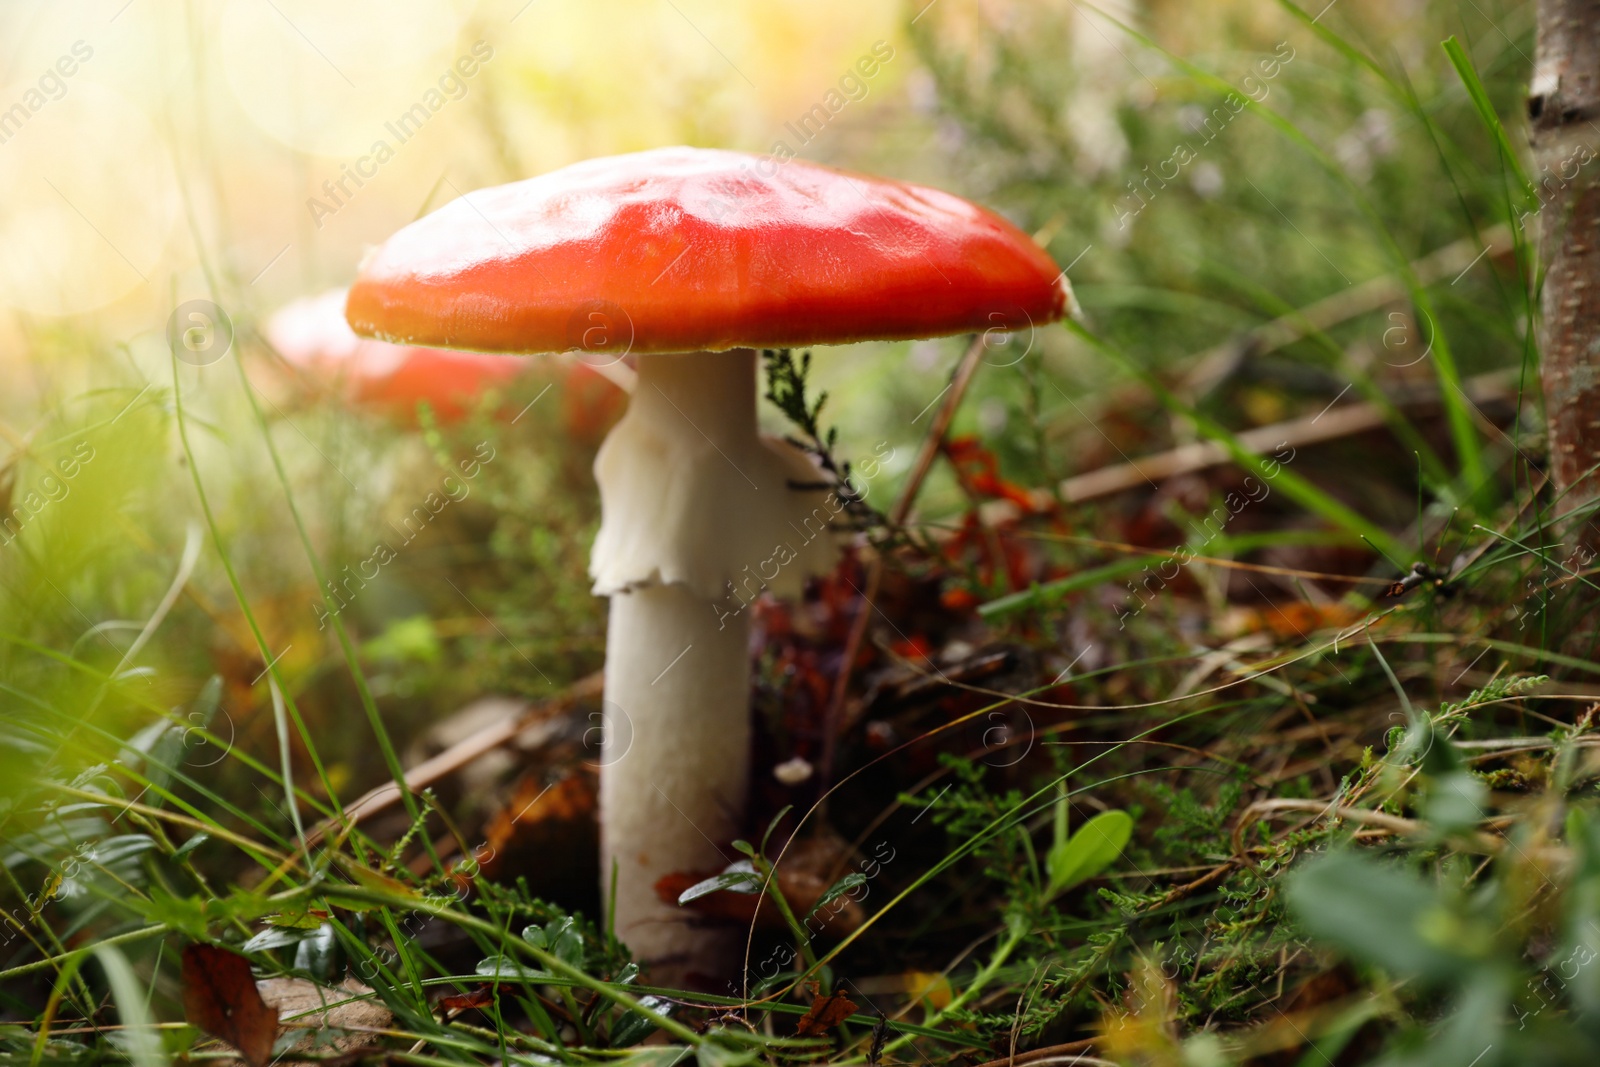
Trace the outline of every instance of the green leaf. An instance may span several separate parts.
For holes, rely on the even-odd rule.
[[[320,981],[331,981],[340,957],[340,951],[333,926],[325,923],[296,946],[293,963],[296,970],[308,973]]]
[[[1479,967],[1464,976],[1464,985],[1451,1014],[1430,1029],[1416,1059],[1401,1062],[1422,1067],[1490,1067],[1495,1064],[1537,1062],[1539,1056],[1515,1056],[1507,1047],[1507,1038],[1514,1034],[1505,1025],[1513,992],[1506,972],[1493,967]],[[1531,1051],[1542,1046],[1541,1037],[1548,1041],[1548,1034],[1530,1033]],[[1491,1048],[1499,1050],[1499,1055],[1485,1055]]]
[[[776,830],[782,819],[793,809],[793,805],[785,805],[769,822],[768,827],[762,839],[760,852],[764,854],[772,835]],[[751,859],[756,858],[752,854]]]
[[[197,895],[176,896],[159,883],[151,887],[148,900],[140,901],[137,897],[129,898],[129,909],[148,922],[161,924],[189,938],[198,939],[208,936],[209,919],[221,918],[228,909],[224,902],[230,898],[208,902]]]
[[[549,951],[559,959],[575,968],[582,969],[584,962],[584,952],[581,934],[572,916],[557,920],[553,920],[545,926],[545,936]]]
[[[1537,192],[1522,166],[1521,161],[1470,59],[1454,35],[1453,35],[1442,42],[1442,46],[1467,91],[1480,119],[1495,142],[1504,165],[1518,183],[1527,204],[1534,205],[1538,202]]]
[[[610,1047],[615,1048],[625,1048],[636,1044],[655,1032],[658,1024],[638,1011],[630,1011],[619,1019],[612,1029],[610,1037]],[[640,999],[640,1005],[661,1015],[670,1015],[676,1007],[672,1002],[660,997],[648,996]]]
[[[418,898],[417,892],[409,886],[397,879],[366,867],[342,857],[335,857],[345,871],[358,883],[365,888],[405,898]]]
[[[714,892],[725,891],[747,894],[755,894],[760,892],[764,880],[761,875],[755,872],[751,863],[745,859],[734,863],[722,873],[691,886],[680,895],[677,902],[682,905]]]
[[[756,1059],[758,1052],[754,1049],[734,1049],[707,1039],[696,1048],[698,1067],[740,1067]]]
[[[867,879],[864,873],[854,872],[844,876],[827,890],[807,915],[808,920],[824,907],[855,887],[866,884]]]
[[[172,857],[175,861],[184,859],[200,846],[210,839],[210,834],[202,831],[194,834],[175,850]]]
[[[686,1067],[691,1049],[680,1046],[648,1046],[637,1048],[624,1059],[614,1061],[614,1067]]]
[[[294,946],[316,936],[318,930],[314,927],[310,929],[272,926],[252,936],[238,948],[241,953],[250,954]]]
[[[1421,752],[1421,767],[1426,774],[1441,776],[1465,770],[1467,766],[1459,751],[1451,741],[1447,733],[1431,720],[1423,719],[1422,724],[1426,726],[1426,746]]]
[[[124,1035],[123,1048],[136,1067],[168,1067],[169,1061],[163,1048],[160,1035],[148,1010],[148,996],[143,984],[125,955],[115,946],[102,945],[92,950],[105,972],[111,998]]]
[[[1577,859],[1577,875],[1582,878],[1600,878],[1600,820],[1595,819],[1588,809],[1575,805],[1568,810],[1565,822],[1565,840]]]
[[[104,838],[84,854],[84,859],[96,867],[104,869],[120,879],[139,885],[145,882],[144,872],[137,857],[157,847],[157,842],[147,834],[124,834]]]
[[[1047,859],[1049,878],[1049,892],[1054,895],[1097,875],[1117,859],[1132,836],[1133,819],[1125,811],[1113,810],[1096,815],[1070,836],[1064,844],[1052,848]]]
[[[1287,875],[1286,900],[1292,913],[1313,937],[1331,943],[1362,961],[1375,964],[1399,976],[1415,976],[1435,983],[1463,976],[1472,957],[1471,946],[1488,941],[1478,926],[1458,914],[1439,890],[1412,873],[1353,852],[1335,852],[1311,859]]]
[[[1486,816],[1485,806],[1488,798],[1488,789],[1484,782],[1468,771],[1456,771],[1431,779],[1423,809],[1424,818],[1442,833],[1459,833],[1471,830]]]
[[[539,981],[547,981],[556,977],[550,973],[540,969],[527,966],[501,955],[484,958],[476,965],[474,973],[480,977],[508,979],[523,979]]]

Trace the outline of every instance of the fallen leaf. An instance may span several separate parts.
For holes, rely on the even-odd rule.
[[[340,1054],[374,1046],[375,1032],[389,1028],[393,1023],[393,1015],[376,997],[371,988],[349,977],[337,986],[325,986],[304,979],[281,977],[260,981],[257,985],[260,995],[282,1018],[282,1031],[299,1031],[304,1035],[292,1045],[291,1051],[320,1051]]]
[[[856,1012],[858,1006],[844,994],[836,993],[814,999],[807,1012],[798,1022],[797,1031],[798,1036],[819,1036],[839,1025]]]
[[[593,872],[600,860],[597,810],[598,778],[596,766],[580,764],[566,768],[552,784],[544,767],[531,770],[518,779],[509,802],[490,816],[484,830],[486,841],[478,870],[487,878],[497,878],[503,870],[528,875],[531,892],[546,899],[564,899],[581,892],[592,892]],[[549,863],[550,856],[563,856],[563,863]],[[457,872],[457,878],[465,878],[465,872]]]
[[[247,958],[222,948],[197,942],[185,947],[182,958],[183,1005],[187,1021],[237,1049],[246,1062],[255,1067],[261,1067],[269,1060],[278,1028],[279,1012],[266,1004],[258,990]]]
[[[437,1001],[436,1007],[444,1010],[461,1011],[485,1007],[493,1003],[495,996],[495,986],[485,983],[466,993],[445,995]]]
[[[1216,629],[1226,637],[1235,638],[1260,632],[1268,632],[1280,639],[1304,638],[1315,631],[1345,626],[1362,618],[1365,612],[1339,602],[1317,604],[1303,601],[1291,601],[1255,607],[1233,607],[1224,613]]]
[[[930,1007],[941,1011],[947,1007],[953,998],[953,989],[947,978],[941,973],[931,972],[911,971],[904,975],[905,990],[914,1002],[918,1000],[925,1000]]]

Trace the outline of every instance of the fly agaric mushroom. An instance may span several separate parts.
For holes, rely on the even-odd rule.
[[[440,419],[452,420],[465,414],[472,402],[489,389],[508,382],[526,370],[526,362],[506,356],[389,344],[357,336],[343,316],[346,290],[335,290],[293,301],[276,312],[266,323],[265,337],[285,360],[320,384],[337,385],[356,403],[409,415],[419,402],[427,401]]]
[[[680,974],[713,973],[732,941],[725,933],[693,929],[683,911],[659,900],[653,887],[667,874],[720,868],[729,857],[718,850],[737,835],[749,774],[749,624],[742,604],[761,590],[790,596],[834,558],[825,523],[840,509],[815,490],[819,471],[801,452],[757,431],[757,348],[921,338],[973,331],[1013,330],[1058,319],[1070,300],[1064,273],[1022,232],[995,214],[942,191],[812,165],[717,150],[671,148],[586,161],[532,179],[469,194],[397,232],[364,261],[345,309],[356,332],[397,342],[523,353],[579,349],[635,358],[639,385],[594,462],[603,514],[590,565],[595,594],[610,597],[605,680],[607,722],[601,760],[602,884],[609,895],[615,870],[614,930],[641,959]]]
[[[410,417],[420,402],[427,402],[438,419],[448,422],[462,418],[486,391],[506,384],[527,370],[527,361],[511,356],[393,344],[361,337],[351,329],[343,313],[348,291],[340,289],[290,302],[271,316],[264,331],[268,341],[285,360],[319,384],[338,388],[354,403]],[[563,382],[564,419],[568,433],[586,438],[611,426],[619,412],[620,393],[605,378],[627,389],[632,372],[619,365],[610,375],[574,360]]]

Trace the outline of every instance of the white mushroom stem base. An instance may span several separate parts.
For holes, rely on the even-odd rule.
[[[629,409],[602,446],[594,466],[602,503],[602,522],[590,561],[597,594],[611,597],[605,682],[607,724],[601,771],[602,894],[610,902],[615,871],[614,930],[639,960],[654,966],[653,977],[725,974],[741,933],[698,920],[696,912],[659,899],[656,885],[666,874],[713,874],[738,857],[727,845],[740,832],[749,778],[749,604],[763,591],[795,596],[808,575],[830,568],[835,554],[827,526],[837,512],[820,491],[793,488],[819,480],[817,468],[792,446],[759,435],[756,414],[756,352],[741,350],[641,357]]]
[[[680,585],[646,587],[611,597],[605,677],[607,740],[616,739],[618,758],[601,766],[603,888],[609,896],[615,871],[615,931],[640,959],[652,964],[658,982],[665,967],[684,976],[697,972],[714,975],[733,947],[732,931],[692,922],[694,912],[660,900],[655,887],[663,876],[677,872],[715,872],[738,856],[726,847],[739,833],[748,784],[748,755],[750,747],[748,613],[719,626],[709,603]]]

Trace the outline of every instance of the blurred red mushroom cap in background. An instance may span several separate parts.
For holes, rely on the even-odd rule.
[[[459,419],[473,408],[485,392],[507,383],[528,370],[528,363],[516,357],[398,345],[358,337],[344,318],[345,290],[335,290],[291,302],[273,315],[267,323],[265,337],[287,362],[317,386],[333,387],[354,404],[411,416],[419,402],[426,401],[441,420]]]
[[[440,422],[457,421],[478,407],[484,395],[537,368],[523,357],[393,344],[357,336],[345,320],[346,290],[340,289],[292,301],[273,314],[265,326],[266,339],[308,386],[335,392],[351,404],[413,420],[419,403],[426,401]],[[625,408],[625,394],[598,372],[576,360],[562,369],[562,417],[569,435],[596,443]],[[517,415],[514,409],[501,412],[507,419]]]

